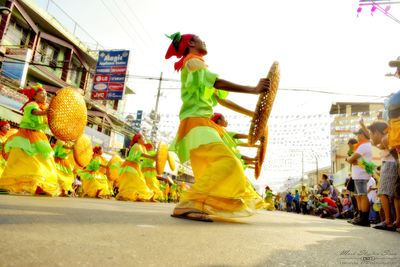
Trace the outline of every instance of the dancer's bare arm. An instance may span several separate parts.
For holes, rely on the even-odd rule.
[[[252,117],[254,116],[254,112],[244,108],[241,106],[227,99],[220,99],[217,95],[216,98],[219,104],[225,107],[230,109],[248,116]]]
[[[215,82],[214,87],[217,89],[223,90],[231,92],[244,93],[255,94],[259,94],[264,91],[267,91],[270,83],[268,78],[264,78],[262,79],[261,79],[256,87],[239,85],[222,79],[217,79]]]

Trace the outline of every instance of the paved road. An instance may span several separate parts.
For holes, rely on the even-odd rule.
[[[342,220],[331,220],[283,212],[262,211],[256,215],[239,221],[206,223],[176,219],[169,216],[173,208],[172,204],[156,203],[138,203],[109,200],[69,198],[56,198],[0,195],[0,266],[170,266],[354,266],[361,265],[363,259],[377,266],[400,266],[400,234],[353,226]]]

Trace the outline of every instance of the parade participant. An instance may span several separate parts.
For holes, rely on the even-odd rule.
[[[237,145],[243,143],[240,139],[247,139],[249,135],[234,133],[236,132],[229,132],[224,129],[228,126],[228,122],[225,118],[221,113],[214,113],[212,118],[211,120],[221,127],[220,131],[221,131],[223,135],[222,140],[241,162],[244,170],[248,167],[245,162],[249,162],[254,161],[254,158],[250,158],[241,154],[239,150],[237,149]],[[248,183],[250,183],[249,180]]]
[[[140,169],[140,161],[144,158],[155,160],[157,158],[146,153],[145,142],[144,137],[140,134],[135,134],[132,139],[128,156],[122,165],[120,174],[121,176],[119,186],[119,192],[115,198],[119,200],[144,201],[151,201],[154,194],[152,190],[150,190],[146,183],[146,182]]]
[[[165,187],[165,191],[164,191],[166,203],[167,202],[169,203],[171,199],[170,197],[171,189],[170,184],[167,180],[166,178],[165,182],[166,182]]]
[[[58,183],[61,191],[61,196],[67,196],[73,193],[74,191],[72,186],[75,178],[74,173],[74,169],[75,163],[73,157],[72,151],[72,147],[67,145],[68,144],[61,140],[58,140],[53,148],[54,152],[54,158],[57,170]]]
[[[103,154],[103,149],[100,145],[96,144],[93,150],[93,158],[97,158],[100,162],[100,167],[99,172],[100,172],[107,177],[108,186],[110,193],[110,195],[113,195],[114,189],[113,191],[114,185],[114,181],[108,177],[107,176],[107,167],[108,161],[102,156]]]
[[[171,202],[177,203],[176,202],[178,198],[177,189],[178,191],[178,185],[176,183],[172,183],[170,189],[171,187],[171,198],[170,196]]]
[[[269,89],[269,79],[262,79],[256,87],[241,86],[218,78],[218,75],[213,73],[208,70],[203,58],[208,53],[205,44],[199,37],[192,34],[184,34],[176,33],[168,37],[173,40],[166,54],[165,59],[175,56],[180,59],[175,65],[175,70],[181,71],[181,96],[183,103],[180,113],[180,124],[177,136],[169,149],[176,152],[182,164],[190,160],[195,178],[195,182],[181,199],[174,209],[172,216],[181,218],[205,221],[212,221],[209,215],[229,217],[240,216],[248,216],[254,214],[255,210],[263,206],[263,201],[257,193],[247,189],[247,182],[241,163],[222,141],[222,134],[210,119],[213,114],[212,108],[217,104],[218,100],[226,98],[228,91],[235,92],[258,94]]]
[[[166,189],[167,183],[165,179],[162,179],[160,183],[160,190],[162,191],[163,195],[162,202],[168,202],[168,193],[167,195]]]
[[[18,132],[9,138],[4,148],[4,152],[9,154],[6,167],[0,180],[0,188],[4,189],[11,192],[28,192],[32,194],[44,194],[53,196],[59,194],[57,178],[57,172],[53,155],[54,153],[44,132],[48,128],[46,115],[48,114],[46,102],[47,96],[45,89],[39,84],[29,89],[24,89],[19,91],[27,96],[29,100],[25,103],[21,109],[24,113],[20,123],[20,128]]]
[[[93,149],[93,157],[91,161],[88,166],[86,166],[84,170],[79,170],[77,172],[81,179],[82,185],[82,196],[85,197],[85,196],[93,198],[108,198],[111,196],[111,192],[108,186],[108,180],[106,176],[101,169],[107,167],[101,163],[103,162],[100,157],[102,150],[100,146],[96,145]]]
[[[265,196],[264,200],[266,204],[265,207],[266,209],[271,211],[275,210],[275,208],[273,200],[273,195],[272,190],[268,187],[270,186],[266,186],[265,191]]]
[[[366,134],[361,128],[355,133],[357,136],[358,142],[355,146],[355,150],[352,156],[345,159],[347,162],[353,165],[352,168],[352,178],[354,181],[355,188],[355,192],[358,208],[360,212],[360,216],[355,218],[349,222],[355,225],[366,226],[370,226],[369,217],[369,201],[367,195],[367,184],[370,178],[371,174],[369,174],[370,168],[368,167],[372,160],[372,147],[370,142],[368,138],[369,134]],[[364,162],[364,166],[360,166],[363,164]]]
[[[149,189],[153,191],[154,193],[153,199],[158,201],[162,201],[163,197],[163,194],[161,190],[160,191],[160,186],[159,182],[157,178],[157,172],[155,166],[155,162],[153,159],[149,158],[144,158],[141,165],[141,170],[145,179],[147,185]],[[156,151],[154,151],[154,147],[149,141],[144,145],[149,155],[155,157],[156,155]]]
[[[0,178],[6,165],[6,160],[3,158],[2,153],[3,147],[8,137],[8,134],[10,130],[10,125],[8,121],[4,120],[0,120]]]
[[[186,191],[186,189],[185,182],[182,182],[179,187],[178,190],[178,203],[179,201],[182,196]]]

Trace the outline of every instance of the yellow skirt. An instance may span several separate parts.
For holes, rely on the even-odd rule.
[[[153,191],[154,193],[154,197],[152,198],[159,200],[163,200],[163,193],[160,188],[160,185],[158,179],[154,176],[152,177],[144,177],[147,185],[149,189]]]
[[[5,189],[9,191],[18,193],[27,191],[34,194],[39,186],[44,192],[54,196],[59,194],[59,191],[57,179],[57,172],[53,156],[46,160],[39,154],[31,157],[19,148],[13,148],[9,153],[7,163],[0,180],[0,188]]]
[[[149,189],[143,176],[141,172],[138,167],[137,163],[132,162],[127,160],[122,164],[122,168],[127,167],[131,167],[131,170],[126,170],[121,176],[119,183],[119,192],[116,197],[117,200],[144,201],[150,201],[154,195],[153,191]]]
[[[108,180],[108,186],[110,195],[114,195],[114,181],[112,180]]]
[[[58,178],[58,183],[62,194],[66,194],[69,192],[67,191],[73,192],[73,188],[72,187],[74,180],[75,176],[73,172],[74,161],[72,153],[71,153],[64,159],[56,157],[54,159],[56,163],[57,172]],[[61,169],[59,168],[71,169],[71,173],[69,174]]]
[[[265,203],[265,209],[272,211],[276,209],[275,208],[273,200],[266,200]]]
[[[81,179],[82,183],[82,188],[83,196],[92,197],[90,198],[109,196],[110,192],[108,186],[108,181],[106,177],[101,173],[99,172],[95,172],[91,175],[95,176],[91,179],[85,179],[83,178]]]
[[[7,165],[1,165],[0,163],[0,177],[1,177],[4,170],[6,166]],[[2,157],[0,154],[0,159],[1,161],[1,157]]]
[[[191,151],[190,156],[191,164],[195,179],[195,183],[183,194],[179,202],[176,206],[177,209],[196,209],[211,215],[222,217],[240,217],[253,215],[257,209],[263,208],[264,204],[262,199],[248,184],[240,162],[224,143],[213,143],[211,144],[203,145]]]
[[[74,181],[74,175],[73,173],[71,174],[64,173],[63,171],[57,170],[58,182],[61,191],[64,191],[65,195],[66,193],[67,195],[68,191],[73,192],[73,190],[72,186]]]

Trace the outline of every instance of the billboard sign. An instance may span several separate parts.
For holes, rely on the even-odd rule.
[[[130,50],[120,50],[118,51],[99,51],[99,57],[96,68],[93,85],[91,98],[98,100],[118,100],[122,99],[124,94],[126,77],[129,59]]]
[[[5,58],[1,68],[1,75],[5,76],[11,79],[19,81],[19,86],[20,88],[24,87],[26,79],[30,59],[32,56],[32,49],[9,49],[9,54],[5,55],[8,56]]]

